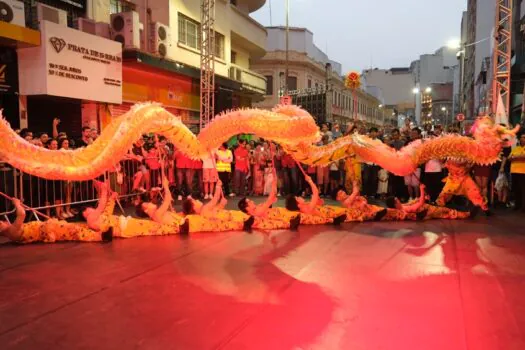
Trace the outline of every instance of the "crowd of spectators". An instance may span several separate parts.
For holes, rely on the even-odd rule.
[[[341,187],[350,192],[354,183],[358,183],[362,194],[371,200],[395,196],[406,201],[419,196],[419,183],[425,183],[430,202],[435,202],[443,186],[443,180],[446,176],[446,169],[440,160],[432,160],[422,165],[412,174],[402,177],[390,173],[376,164],[364,162],[352,157],[323,166],[309,166],[298,163],[277,144],[245,135],[238,135],[235,142],[223,144],[202,160],[191,160],[160,135],[145,135],[135,142],[126,157],[120,161],[104,177],[108,179],[112,189],[121,195],[124,203],[131,202],[134,194],[156,192],[161,182],[161,171],[165,171],[175,198],[179,201],[190,196],[209,200],[219,178],[226,196],[262,196],[269,193],[273,182],[277,181],[279,195],[293,194],[300,196],[309,196],[310,189],[305,180],[304,174],[310,176],[318,186],[322,197],[330,197]],[[472,175],[483,193],[493,205],[524,210],[525,194],[525,135],[520,135],[517,147],[503,149],[501,161],[491,166],[472,166]],[[45,180],[22,174],[21,190],[23,201],[33,208],[44,208],[49,216],[67,219],[77,213],[73,204],[97,200],[91,182],[77,182]],[[388,129],[373,127],[367,129],[362,122],[350,123],[342,128],[338,125],[321,124],[322,139],[318,145],[326,145],[340,137],[354,133],[365,134],[398,150],[416,140],[439,136],[444,132],[460,133],[460,126],[454,125],[445,130],[440,125],[417,127],[407,118],[403,127]],[[27,129],[19,130],[20,136],[38,146],[53,150],[85,147],[98,138],[98,129],[84,127],[80,138],[76,140],[63,131],[59,132],[60,119],[54,119],[51,133],[35,134]]]

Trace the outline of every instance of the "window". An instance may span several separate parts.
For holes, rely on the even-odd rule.
[[[287,87],[288,85],[288,90],[291,91],[297,90],[297,77],[294,77],[288,76]]]
[[[315,89],[318,89],[319,87],[319,85],[316,81],[315,85]]]
[[[200,50],[200,25],[199,23],[180,13],[178,15],[179,38],[178,39],[179,43],[186,45],[192,48]],[[217,47],[217,39],[216,41],[216,49]]]
[[[124,0],[110,0],[109,5],[110,10],[110,14],[118,13],[122,12],[126,12],[134,10],[135,8],[134,4]]]
[[[313,80],[309,79],[307,81],[307,86],[309,89],[312,88],[312,81]]]
[[[215,46],[214,53],[215,57],[222,59],[224,59],[224,50],[225,52],[224,45],[225,39],[224,35],[221,34],[217,32],[215,32]]]
[[[273,95],[273,76],[265,76],[266,80],[266,95],[270,95],[269,96]]]
[[[236,58],[237,54],[236,52],[232,50],[230,54],[230,60],[232,64],[236,64],[237,63],[236,60],[237,62]]]

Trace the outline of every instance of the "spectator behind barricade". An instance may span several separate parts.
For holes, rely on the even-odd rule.
[[[234,180],[234,187],[233,192],[229,194],[232,197],[236,195],[245,196],[246,180],[249,170],[249,152],[246,148],[247,140],[240,139],[238,142],[238,146],[234,152],[235,165]],[[257,150],[256,148],[255,157],[257,160]],[[255,164],[256,167],[259,164]],[[262,188],[261,193],[262,195]],[[260,175],[263,176],[263,174]]]
[[[209,155],[202,160],[204,191],[204,199],[211,199],[213,194],[215,190],[215,186],[218,180],[218,174],[215,165],[216,150],[210,152]]]
[[[49,135],[46,133],[44,132],[40,134],[39,139],[42,144],[42,145],[46,145],[49,140]]]
[[[400,198],[406,199],[406,190],[404,177],[391,174],[390,179],[389,177],[390,194],[395,197]],[[405,142],[401,138],[401,134],[399,129],[393,129],[391,134],[390,147],[391,147],[398,151],[405,146]]]
[[[277,196],[280,196],[282,191],[284,182],[283,177],[283,170],[282,161],[283,151],[280,145],[276,143],[275,147],[274,158],[274,164],[277,175],[277,180],[276,178],[278,190]]]
[[[518,145],[512,151],[509,157],[511,164],[510,170],[512,178],[512,189],[514,194],[515,204],[514,210],[520,210],[525,212],[525,133],[521,133],[518,140]]]
[[[145,143],[143,135],[133,144],[133,145],[126,158],[127,160],[124,164],[126,176],[127,175],[134,178],[131,187],[133,192],[144,192],[146,187],[148,189],[150,181],[149,173],[145,164],[146,153],[143,147]]]
[[[317,168],[317,176],[316,178],[320,196],[322,197],[329,194],[330,178],[330,172],[329,165],[320,166],[320,164]],[[330,141],[330,137],[325,133],[322,137],[320,145],[327,145]]]
[[[353,122],[348,122],[344,136],[348,136],[351,135],[357,131],[357,125],[352,121]]]
[[[177,185],[178,199],[179,201],[183,199],[183,197],[190,196],[192,191],[193,170],[192,168],[193,164],[192,160],[179,150],[175,150],[175,157]]]
[[[33,133],[26,128],[25,128],[20,131],[20,136],[27,141],[29,141],[33,140]]]
[[[491,171],[492,172],[491,179],[491,183],[497,194],[497,202],[501,205],[505,207],[509,207],[511,203],[508,203],[508,197],[510,186],[510,165],[511,163],[509,159],[512,149],[511,145],[503,148],[500,155],[500,160],[493,164]],[[496,204],[495,199],[492,204]],[[506,126],[504,123],[499,125]]]
[[[444,166],[440,160],[435,159],[427,162],[424,167],[424,172],[421,180],[426,187],[431,202],[435,202],[437,198],[441,192],[444,186],[443,180],[445,176]],[[436,137],[442,134],[442,130],[440,125],[434,126],[434,130],[429,130],[427,127],[427,138]]]
[[[340,184],[341,174],[339,170],[340,166],[340,162],[338,161],[334,161],[336,162],[332,162],[329,166],[329,170],[330,188],[327,194],[332,193],[332,192],[340,187]]]
[[[335,123],[332,129],[332,135],[334,140],[342,136],[343,135],[341,131],[340,127],[338,123]]]
[[[281,160],[283,171],[283,185],[284,191],[283,189],[284,194],[295,194],[293,195],[299,194],[300,189],[298,189],[298,172],[297,174],[298,169],[295,161],[292,156],[288,154],[283,152]]]
[[[410,117],[406,116],[404,121],[404,125],[401,129],[400,132],[404,137],[408,138],[410,137],[410,133],[412,129],[411,121]]]
[[[389,175],[388,171],[382,168],[381,168],[378,173],[378,186],[377,193],[379,197],[383,200],[387,197],[388,191],[388,187]]]
[[[259,196],[263,195],[264,189],[264,171],[266,166],[268,148],[267,144],[259,143],[256,147],[253,153],[253,159],[252,184],[253,194]]]
[[[363,194],[368,197],[374,197],[377,195],[378,181],[378,175],[380,167],[372,162],[365,162],[363,165],[363,173],[362,177],[363,181]],[[376,127],[372,127],[369,131],[369,137],[373,140],[377,140],[378,133],[378,129]]]
[[[325,123],[321,125],[321,135],[323,136],[327,136],[328,138],[328,142],[332,142],[333,140],[333,135],[331,131],[329,129],[328,125]]]
[[[199,192],[197,197],[201,198],[204,191],[203,186],[203,167],[202,160],[197,159],[192,161],[192,172],[193,170],[192,177],[192,182],[195,177],[197,178],[197,189]]]
[[[90,135],[91,140],[94,141],[98,138],[99,134],[98,133],[98,129],[96,128],[91,128]]]
[[[159,142],[155,135],[154,143],[150,145],[146,150],[146,157],[145,162],[150,174],[151,187],[160,187],[161,175],[161,152],[160,148],[162,147]]]
[[[405,176],[405,185],[407,186],[409,197],[409,201],[415,199],[419,197],[419,190],[421,174],[421,168],[417,168],[412,174]],[[407,144],[414,142],[421,139],[421,131],[418,127],[411,129],[410,136],[410,141],[407,142]]]
[[[84,126],[82,129],[82,135],[81,139],[77,140],[75,143],[77,148],[86,147],[90,144],[92,143],[91,134],[91,128],[87,126]]]
[[[216,154],[216,166],[218,173],[219,179],[221,180],[223,188],[223,192],[225,196],[230,196],[230,180],[232,168],[231,168],[233,160],[233,156],[232,152],[228,148],[227,143],[223,143],[217,151]]]
[[[65,206],[62,212],[62,218],[70,218],[74,217],[75,213],[73,213],[71,208],[72,196],[73,186],[72,182],[68,181],[63,181],[63,194],[62,198],[65,204]],[[63,150],[70,150],[70,143],[68,138],[62,138],[58,140],[58,149]]]

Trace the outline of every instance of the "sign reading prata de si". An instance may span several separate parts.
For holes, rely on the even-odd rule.
[[[122,100],[122,47],[120,43],[59,25],[45,20],[41,27],[41,47],[18,50],[19,66],[20,94],[25,95],[43,94],[87,100],[120,104]]]

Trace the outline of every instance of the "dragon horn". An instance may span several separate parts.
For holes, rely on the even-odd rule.
[[[516,135],[520,129],[520,125],[518,123],[513,129],[509,130],[508,131],[509,134]]]

